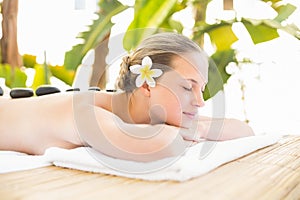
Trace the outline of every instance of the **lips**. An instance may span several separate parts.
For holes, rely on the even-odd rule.
[[[198,112],[184,112],[182,113],[188,117],[188,118],[193,119],[196,117],[197,113]]]

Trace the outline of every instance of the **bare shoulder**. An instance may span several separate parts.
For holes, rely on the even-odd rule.
[[[23,111],[28,110],[35,111],[40,110],[54,109],[59,111],[64,110],[77,104],[92,104],[96,106],[104,108],[111,111],[111,102],[112,94],[104,92],[89,91],[87,92],[71,92],[59,93],[47,95],[36,97],[25,98],[13,99],[4,97],[0,99],[0,106],[1,112],[8,110],[10,111],[15,110]]]

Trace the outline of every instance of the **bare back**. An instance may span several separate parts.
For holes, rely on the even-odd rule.
[[[58,93],[60,94],[55,94],[37,97],[16,99],[0,99],[0,149],[18,151],[33,154],[43,154],[46,149],[53,146],[65,148],[74,148],[79,146],[83,146],[84,142],[82,141],[77,133],[73,110],[73,93]],[[84,96],[85,92],[78,95]],[[101,101],[101,94],[99,101]]]

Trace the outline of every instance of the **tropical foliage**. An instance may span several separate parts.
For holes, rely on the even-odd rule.
[[[233,62],[237,63],[242,61],[237,59],[237,51],[231,46],[239,39],[234,32],[232,28],[236,23],[241,24],[246,28],[254,44],[266,42],[279,37],[279,30],[285,31],[296,38],[300,39],[299,28],[292,24],[288,24],[287,20],[297,8],[291,4],[284,4],[284,0],[260,0],[272,9],[278,14],[272,19],[252,19],[240,17],[234,17],[229,20],[218,19],[213,23],[207,23],[206,16],[207,7],[211,1],[209,0],[167,0],[163,1],[159,0],[136,0],[134,6],[134,17],[126,31],[123,41],[124,48],[128,51],[135,48],[143,39],[149,35],[162,31],[174,31],[182,34],[185,26],[180,22],[175,20],[174,15],[188,7],[192,8],[195,23],[190,37],[202,47],[205,45],[204,40],[205,35],[209,36],[209,43],[215,50],[211,56],[209,71],[209,82],[204,94],[206,99],[210,98],[222,89],[230,76],[226,71],[226,67]],[[33,84],[31,87],[35,88],[39,85],[44,84],[49,82],[49,77],[53,75],[71,86],[74,76],[75,70],[79,66],[84,55],[91,49],[95,48],[110,35],[111,30],[114,25],[111,19],[118,14],[132,7],[124,5],[117,0],[99,0],[99,12],[97,12],[98,18],[94,20],[87,31],[78,34],[78,38],[81,38],[83,42],[73,47],[70,51],[66,52],[63,66],[50,66],[45,63],[43,65],[37,64],[34,57],[27,55],[23,55],[23,66],[34,68],[36,72]],[[11,69],[6,65],[0,65],[0,77],[6,78],[6,84],[10,87],[21,86],[25,86],[26,76],[20,69]],[[98,67],[106,68],[106,66],[93,66]]]
[[[238,40],[232,28],[235,23],[240,23],[244,25],[251,37],[254,44],[256,44],[269,41],[280,36],[277,30],[283,30],[300,40],[299,28],[292,24],[287,24],[286,21],[295,10],[297,8],[291,4],[285,4],[280,0],[263,0],[263,2],[271,7],[277,12],[277,16],[272,19],[264,19],[260,20],[245,18],[241,18],[235,17],[229,20],[219,20],[212,24],[206,23],[206,9],[210,1],[200,0],[169,0],[165,1],[155,0],[150,1],[146,0],[136,0],[134,6],[134,18],[128,28],[124,37],[124,41],[123,45],[125,49],[129,51],[134,48],[146,37],[160,31],[175,31],[181,34],[184,26],[178,21],[174,20],[173,15],[191,5],[194,12],[194,17],[195,23],[191,37],[195,41],[201,46],[205,45],[203,39],[205,34],[209,35],[211,45],[215,47],[215,53],[211,55],[211,59],[209,71],[209,82],[204,95],[206,99],[214,95],[223,88],[223,84],[226,83],[230,75],[226,71],[226,66],[232,62],[239,62],[236,58],[236,51],[232,48],[232,44]],[[81,34],[79,37],[85,41],[84,44],[77,45],[71,51],[66,53],[65,67],[68,69],[74,69],[80,64],[80,60],[89,48],[94,48],[105,36],[110,30],[113,25],[110,20],[113,16],[131,7],[124,6],[116,0],[100,0],[99,3],[100,8],[99,17],[90,27],[89,31]],[[97,39],[94,38],[97,34]]]

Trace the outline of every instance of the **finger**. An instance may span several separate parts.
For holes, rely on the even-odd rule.
[[[199,142],[189,140],[185,140],[185,143],[186,147],[190,147],[198,143]]]

